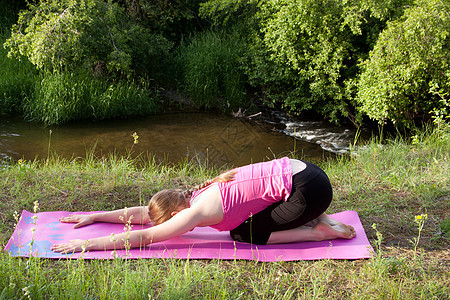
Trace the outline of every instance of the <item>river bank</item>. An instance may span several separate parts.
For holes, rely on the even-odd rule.
[[[400,139],[388,141],[373,140],[360,149],[353,149],[353,154],[316,162],[328,173],[334,189],[334,200],[327,213],[333,213],[344,210],[357,210],[370,241],[376,251],[373,259],[353,261],[333,261],[264,263],[241,261],[140,260],[134,261],[52,261],[40,259],[22,259],[12,258],[2,252],[0,256],[0,290],[3,298],[30,297],[34,299],[73,298],[175,298],[179,297],[202,298],[341,298],[364,299],[396,298],[411,299],[446,299],[449,295],[449,269],[450,221],[449,216],[450,166],[449,151],[450,135],[448,131],[438,132],[431,130],[416,134],[412,144]],[[41,161],[21,161],[0,170],[0,193],[1,244],[5,245],[13,230],[15,222],[13,215],[23,209],[33,211],[34,201],[39,202],[39,211],[66,210],[107,210],[144,203],[158,190],[174,186],[179,187],[197,184],[222,171],[188,160],[174,164],[162,164],[151,160],[144,163],[118,156],[99,159],[89,154],[84,157],[70,160],[54,157]],[[419,233],[420,222],[425,226]]]
[[[269,107],[280,107],[284,112],[295,116],[305,112],[313,112],[330,122],[353,122],[357,127],[369,119],[380,124],[392,124],[406,128],[429,120],[436,114],[448,115],[448,65],[449,7],[447,1],[437,0],[410,3],[405,0],[384,4],[350,3],[334,0],[328,4],[291,0],[286,5],[228,1],[223,6],[215,1],[207,1],[199,6],[197,2],[162,6],[123,2],[111,3],[100,0],[89,0],[88,10],[84,5],[69,1],[56,2],[42,1],[33,5],[24,0],[15,2],[0,0],[0,56],[0,114],[20,113],[28,120],[38,121],[48,125],[66,123],[79,120],[100,120],[146,116],[159,113],[172,104],[159,97],[166,89],[184,92],[196,106],[209,111],[235,112],[240,108],[251,108],[261,103]],[[396,35],[398,31],[406,32],[402,40]],[[57,34],[53,31],[56,26],[61,26]],[[330,22],[316,22],[323,19]]]

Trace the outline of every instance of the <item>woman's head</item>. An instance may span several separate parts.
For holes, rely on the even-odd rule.
[[[187,192],[180,189],[168,189],[157,192],[151,199],[148,206],[148,213],[151,221],[153,225],[157,225],[162,223],[168,220],[173,216],[173,212],[175,212],[188,207]]]

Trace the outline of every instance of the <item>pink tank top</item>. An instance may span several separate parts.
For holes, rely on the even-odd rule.
[[[222,222],[211,227],[221,231],[226,231],[234,229],[251,216],[263,210],[272,204],[282,200],[286,201],[290,194],[292,186],[292,169],[289,158],[285,157],[267,162],[258,163],[245,166],[235,169],[237,171],[233,181],[215,183],[219,187],[222,199],[223,213],[224,213]],[[191,201],[203,191],[209,187],[193,193]]]

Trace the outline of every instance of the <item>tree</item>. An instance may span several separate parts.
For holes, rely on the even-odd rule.
[[[406,124],[417,118],[422,118],[434,109],[439,109],[443,102],[434,90],[438,87],[442,94],[448,94],[450,90],[450,55],[449,51],[450,35],[450,5],[448,1],[436,0],[418,0],[415,5],[406,9],[402,18],[389,22],[387,28],[381,33],[369,59],[362,64],[363,70],[358,85],[358,92],[357,99],[361,106],[361,111],[382,124],[385,120]]]
[[[347,1],[335,0],[318,1],[314,0],[211,0],[202,5],[202,15],[208,17],[215,24],[238,24],[240,32],[246,36],[247,48],[243,65],[251,85],[259,89],[266,104],[281,104],[282,108],[295,114],[310,110],[318,112],[333,122],[346,117],[356,123],[360,120],[357,114],[355,97],[357,79],[360,72],[359,63],[368,57],[368,52],[374,45],[379,33],[385,25],[387,20],[401,14],[402,6],[412,0],[351,0]]]
[[[11,36],[4,45],[10,49],[9,54],[20,57],[22,55],[28,58],[37,68],[51,71],[72,70],[83,66],[93,71],[98,75],[106,73],[113,74],[130,75],[135,71],[151,71],[152,63],[160,55],[169,49],[171,45],[165,38],[158,34],[154,34],[131,19],[122,7],[111,1],[106,2],[99,0],[45,0],[36,4],[28,3],[28,9],[20,12],[18,22],[13,26]]]

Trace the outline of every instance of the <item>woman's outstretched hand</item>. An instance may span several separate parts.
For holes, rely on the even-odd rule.
[[[59,220],[60,222],[65,223],[76,223],[73,227],[73,228],[77,228],[88,225],[94,223],[94,219],[93,219],[92,215],[80,214],[76,214],[74,215],[70,215],[66,217],[61,217]]]
[[[86,246],[87,241],[79,239],[75,239],[77,240],[70,240],[70,242],[62,244],[55,244],[50,247],[50,249],[54,252],[62,253],[66,253],[81,252]]]

